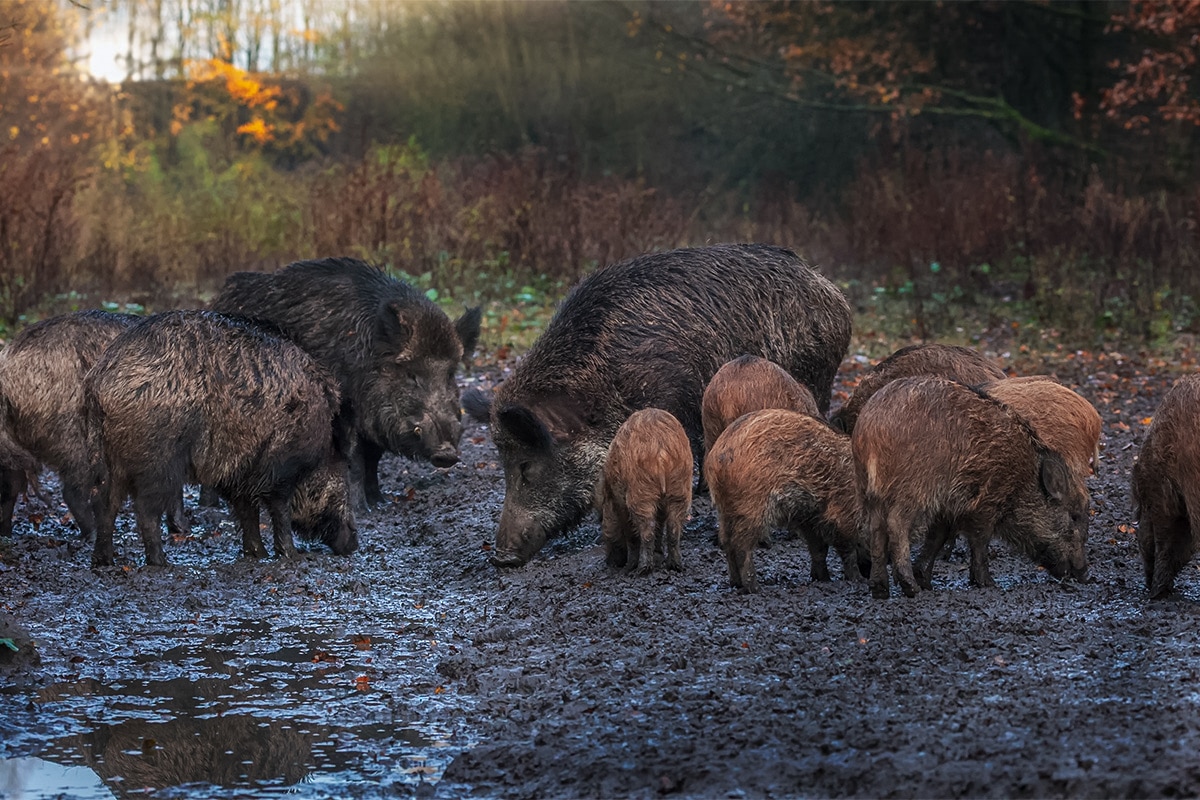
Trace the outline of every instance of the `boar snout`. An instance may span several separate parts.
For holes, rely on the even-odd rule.
[[[462,430],[461,424],[455,419],[436,419],[427,413],[413,427],[413,431],[420,439],[420,449],[427,453],[430,461],[435,467],[446,468],[454,466],[459,460],[458,444]]]
[[[495,551],[490,560],[493,565],[499,567],[519,567],[526,563],[539,551],[546,541],[547,535],[545,528],[537,523],[526,511],[513,509],[506,503],[501,516]]]
[[[443,443],[431,454],[430,461],[435,467],[446,468],[454,466],[459,460],[459,456],[457,448],[453,444],[447,443]]]

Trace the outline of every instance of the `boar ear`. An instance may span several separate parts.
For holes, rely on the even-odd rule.
[[[398,354],[398,359],[411,350],[414,328],[412,323],[404,308],[399,301],[394,300],[382,302],[377,315],[378,333],[387,349]]]
[[[509,406],[500,410],[497,416],[497,424],[522,444],[536,450],[549,450],[554,442],[549,429],[530,409],[524,406]]]
[[[1070,471],[1060,454],[1051,450],[1043,451],[1040,467],[1040,476],[1042,491],[1049,497],[1057,502],[1063,502],[1071,490],[1071,478]]]
[[[493,397],[476,387],[472,387],[461,394],[460,401],[461,407],[469,416],[482,423],[486,423],[490,421]]]
[[[482,311],[480,306],[469,308],[455,321],[454,326],[463,348],[463,360],[468,363],[473,356],[480,335]]]

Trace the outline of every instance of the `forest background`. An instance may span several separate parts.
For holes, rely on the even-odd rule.
[[[301,258],[348,254],[380,263],[447,305],[485,303],[490,343],[526,342],[570,283],[599,264],[651,250],[729,240],[769,241],[792,247],[839,281],[857,307],[894,335],[915,337],[1003,329],[1074,348],[1133,341],[1167,347],[1200,331],[1200,7],[1196,0],[953,2],[574,2],[313,0],[0,0],[0,297],[0,319],[8,329],[36,316],[77,306],[162,307],[202,301],[232,270],[267,269]],[[90,77],[82,67],[90,29],[120,19],[125,80],[113,84]]]

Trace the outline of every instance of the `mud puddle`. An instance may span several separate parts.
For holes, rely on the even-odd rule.
[[[396,555],[412,556],[412,534],[382,513],[363,520],[364,549],[351,560],[313,551],[291,562],[243,561],[222,512],[196,508],[188,497],[191,530],[166,544],[171,567],[145,570],[135,534],[126,524],[120,537],[118,568],[96,571],[88,569],[88,552],[58,508],[32,509],[36,531],[26,517],[12,540],[0,544],[0,611],[17,606],[21,624],[36,643],[40,665],[0,673],[0,798],[113,797],[375,796],[418,793],[436,784],[454,755],[476,741],[463,719],[472,700],[449,687],[435,669],[439,659],[455,651],[460,627],[472,625],[483,603],[463,593],[434,586],[419,563],[396,564]],[[393,540],[400,529],[407,531],[409,548]]]

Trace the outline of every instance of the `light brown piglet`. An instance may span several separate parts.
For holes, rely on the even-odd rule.
[[[734,420],[747,413],[767,409],[785,409],[820,417],[820,412],[811,391],[772,361],[754,356],[744,355],[726,363],[718,370],[705,389],[702,400],[702,423],[705,453],[709,451],[720,435]]]
[[[785,527],[805,537],[812,558],[811,577],[814,581],[830,580],[826,559],[831,544],[842,559],[845,579],[861,580],[868,556],[860,531],[861,515],[849,438],[838,434],[821,419],[789,410],[769,409],[741,416],[721,434],[706,458],[705,469],[719,521],[719,542],[727,557],[731,584],[752,593],[758,590],[753,554],[759,543],[767,540],[773,528]]]
[[[634,413],[620,426],[609,448],[601,478],[596,487],[596,503],[601,515],[601,526],[608,564],[613,567],[626,567],[640,574],[648,573],[655,567],[656,554],[665,553],[666,567],[681,570],[680,538],[691,506],[693,460],[689,440],[680,422],[668,412],[658,409],[644,409]]]

